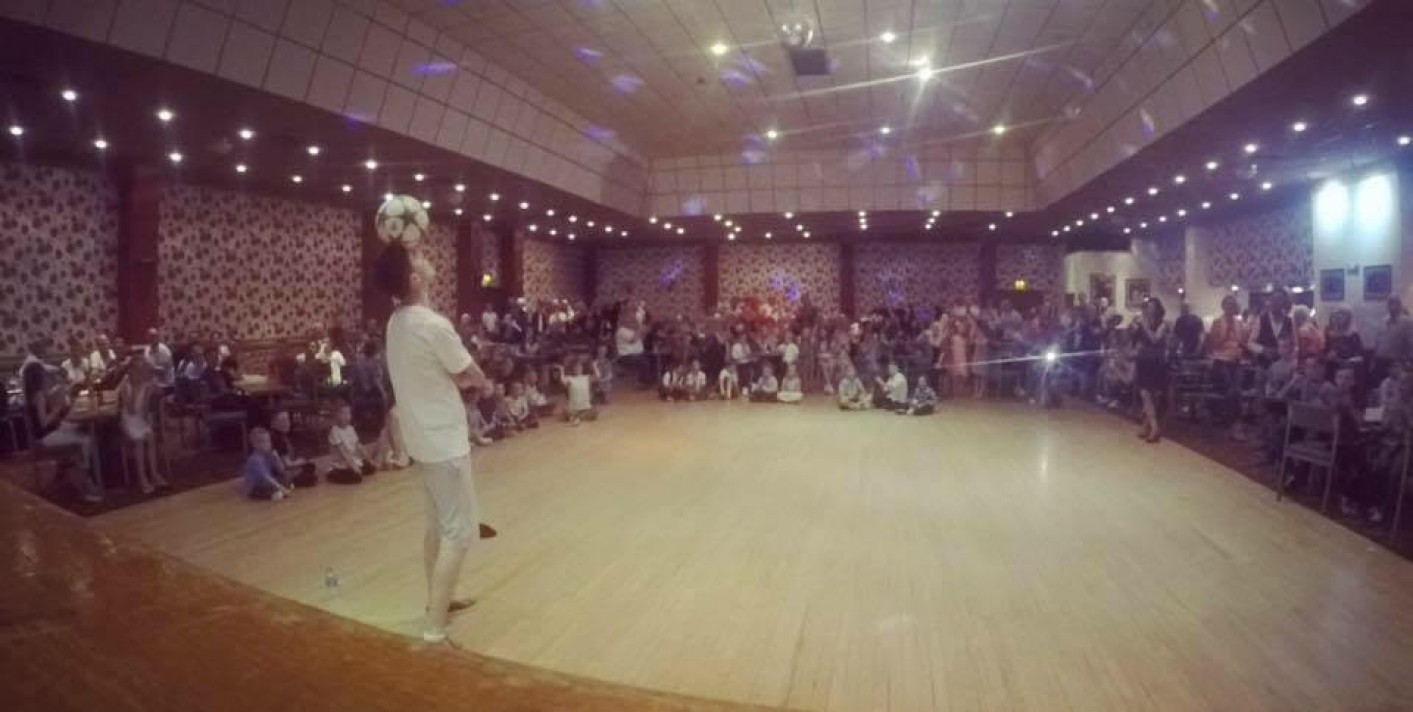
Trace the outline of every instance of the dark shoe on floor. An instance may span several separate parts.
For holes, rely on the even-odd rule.
[[[479,532],[479,539],[489,539],[496,538],[498,534],[497,530],[488,524],[482,523],[478,524]]]

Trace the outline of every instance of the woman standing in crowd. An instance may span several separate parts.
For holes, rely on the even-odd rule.
[[[1160,299],[1150,298],[1144,305],[1142,315],[1137,319],[1133,328],[1133,342],[1137,351],[1135,380],[1142,402],[1142,419],[1143,429],[1138,436],[1150,443],[1157,443],[1161,438],[1161,431],[1158,417],[1157,400],[1166,389],[1167,375],[1167,356],[1170,328],[1165,319],[1165,310]]]

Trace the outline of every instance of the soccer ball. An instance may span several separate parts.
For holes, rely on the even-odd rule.
[[[409,195],[394,195],[380,206],[375,217],[375,228],[378,235],[384,242],[399,242],[410,245],[420,241],[429,228],[429,217],[420,200]]]

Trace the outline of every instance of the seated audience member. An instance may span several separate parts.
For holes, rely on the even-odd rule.
[[[538,428],[538,419],[529,402],[523,383],[516,382],[511,384],[510,391],[506,403],[507,412],[511,419],[514,428],[518,430]]]
[[[690,363],[681,386],[688,401],[695,401],[705,399],[707,394],[707,375],[699,361],[694,359]]]
[[[877,406],[883,408],[897,412],[906,411],[909,404],[907,379],[900,371],[897,363],[891,361],[887,367],[888,378],[876,377],[878,389],[875,397]]]
[[[181,378],[190,384],[206,384],[208,366],[202,345],[194,344],[190,348],[187,358],[180,366],[180,372]]]
[[[572,425],[578,425],[584,420],[592,421],[597,418],[597,411],[593,408],[591,396],[592,380],[590,376],[586,375],[583,361],[576,359],[571,365],[569,374],[563,378],[567,394],[567,400],[565,412],[565,418]]]
[[[95,340],[95,345],[88,358],[90,372],[96,375],[103,374],[121,365],[126,356],[112,346],[107,334],[99,334]]]
[[[121,431],[132,452],[137,483],[141,494],[150,494],[156,488],[167,488],[169,484],[162,475],[157,463],[156,435],[153,427],[152,408],[156,391],[152,370],[146,363],[138,363],[136,367],[129,368],[118,389],[118,395]]]
[[[470,441],[474,444],[482,446],[494,443],[492,424],[482,415],[482,411],[478,404],[479,396],[468,390],[461,393],[467,420]]]
[[[934,414],[938,401],[938,394],[932,387],[925,375],[920,375],[917,379],[915,388],[911,394],[907,410],[898,412],[906,412],[906,414],[923,416]]]
[[[273,451],[279,459],[282,470],[295,487],[312,487],[318,484],[316,463],[309,459],[301,457],[295,452],[290,436],[292,429],[290,413],[283,409],[278,409],[271,415],[270,426],[270,436]]]
[[[168,391],[175,386],[175,364],[173,352],[169,346],[163,342],[157,329],[148,329],[148,343],[144,351],[144,357],[153,368],[157,385],[165,391]]]
[[[496,392],[496,385],[492,380],[487,380],[482,387],[480,393],[476,395],[475,406],[487,429],[487,436],[495,440],[503,439],[510,434],[502,427],[497,424],[496,415],[500,408],[500,402]]]
[[[524,383],[526,398],[532,412],[538,417],[547,417],[553,414],[555,409],[554,405],[539,387],[539,376],[535,370],[531,369],[525,373]]]
[[[841,410],[867,410],[870,406],[870,396],[868,390],[858,376],[855,368],[849,361],[845,360],[842,367],[843,375],[836,390],[838,405]]]
[[[1310,308],[1304,305],[1296,305],[1292,310],[1292,321],[1295,331],[1297,357],[1304,359],[1310,357],[1323,358],[1325,350],[1325,336],[1312,319]]]
[[[1352,311],[1342,307],[1333,310],[1329,317],[1325,338],[1325,357],[1327,364],[1327,377],[1332,378],[1340,365],[1363,365],[1365,349],[1361,336],[1354,328]]]
[[[102,500],[101,487],[88,473],[89,464],[92,460],[93,440],[81,426],[66,419],[71,408],[69,390],[58,376],[42,361],[48,349],[48,343],[40,338],[30,342],[20,373],[26,416],[31,432],[41,445],[48,448],[74,448],[76,456],[72,463],[64,463],[72,485],[84,501],[94,503]]]
[[[326,476],[329,481],[336,484],[360,484],[364,478],[375,474],[376,469],[372,463],[372,459],[360,441],[357,433],[352,424],[352,409],[348,403],[340,403],[335,410],[335,421],[329,430],[328,439],[330,447],[331,467]]]
[[[487,338],[493,339],[499,334],[499,316],[491,305],[487,304],[482,313],[481,318],[481,326],[483,333]]]
[[[683,367],[679,365],[678,367],[664,369],[660,379],[658,391],[660,400],[665,401],[676,401],[682,395],[680,385],[684,372]]]
[[[90,370],[90,359],[84,351],[82,343],[76,339],[72,342],[69,356],[61,362],[60,367],[64,373],[70,385],[80,385],[87,384],[100,374]]]
[[[1288,335],[1278,340],[1278,359],[1267,367],[1262,378],[1261,395],[1265,405],[1257,410],[1260,431],[1259,436],[1263,445],[1267,462],[1277,462],[1284,443],[1288,390],[1301,371],[1300,362],[1296,357],[1294,339]]]
[[[748,397],[751,402],[765,403],[778,401],[779,381],[775,376],[773,367],[765,363],[761,368],[761,374],[749,390]]]
[[[1381,383],[1379,405],[1381,409],[1378,425],[1369,442],[1368,475],[1352,495],[1366,510],[1370,523],[1381,524],[1384,518],[1384,506],[1390,493],[1396,491],[1393,486],[1402,475],[1405,441],[1405,436],[1413,426],[1413,380],[1402,363],[1396,365],[1396,379],[1386,391]],[[1390,363],[1390,376],[1394,375],[1395,365]]]
[[[1342,367],[1337,371],[1333,381],[1327,381],[1321,386],[1318,401],[1323,406],[1335,412],[1339,422],[1339,444],[1336,456],[1336,469],[1338,473],[1335,486],[1339,493],[1339,509],[1344,516],[1357,516],[1359,504],[1366,492],[1364,457],[1365,452],[1360,431],[1360,424],[1363,418],[1363,409],[1359,397],[1354,368]]]
[[[258,427],[251,430],[249,437],[252,449],[242,468],[242,487],[246,496],[252,500],[269,501],[279,501],[293,493],[294,488],[285,475],[279,458],[273,450],[270,434],[266,429]]]
[[[492,417],[492,424],[508,435],[512,434],[520,430],[510,412],[509,398],[504,382],[494,382],[494,401],[495,407]]]
[[[348,362],[339,346],[331,341],[326,341],[321,344],[316,356],[317,360],[327,367],[327,385],[339,389],[344,383],[343,371]]]
[[[734,364],[724,364],[718,374],[717,385],[718,396],[723,400],[733,400],[741,395],[739,376],[737,368]]]
[[[1327,382],[1323,375],[1324,369],[1319,359],[1310,358],[1301,362],[1300,368],[1295,377],[1290,380],[1278,396],[1280,400],[1289,402],[1314,403],[1320,400],[1321,390]]]
[[[1400,362],[1393,362],[1387,369],[1387,374],[1374,393],[1374,406],[1385,408],[1401,406],[1400,396],[1406,371],[1404,364]]]
[[[777,399],[783,403],[797,404],[802,402],[804,396],[803,383],[795,362],[789,362],[786,366],[785,376],[781,380]]]
[[[627,319],[621,319],[615,334],[615,342],[618,362],[623,363],[625,367],[636,370],[640,387],[646,387],[652,382],[652,373],[651,360],[645,352],[645,348],[643,336],[640,330],[642,326],[632,325]]]
[[[735,368],[737,376],[743,388],[743,392],[749,390],[750,384],[754,381],[753,360],[752,351],[744,335],[737,335],[730,346],[729,357],[731,365]]]

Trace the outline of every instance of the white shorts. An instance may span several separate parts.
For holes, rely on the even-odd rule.
[[[437,532],[441,539],[467,548],[478,540],[480,518],[473,478],[470,454],[449,460],[433,463],[416,463],[417,468],[422,477],[427,498],[427,509],[428,527]]]

